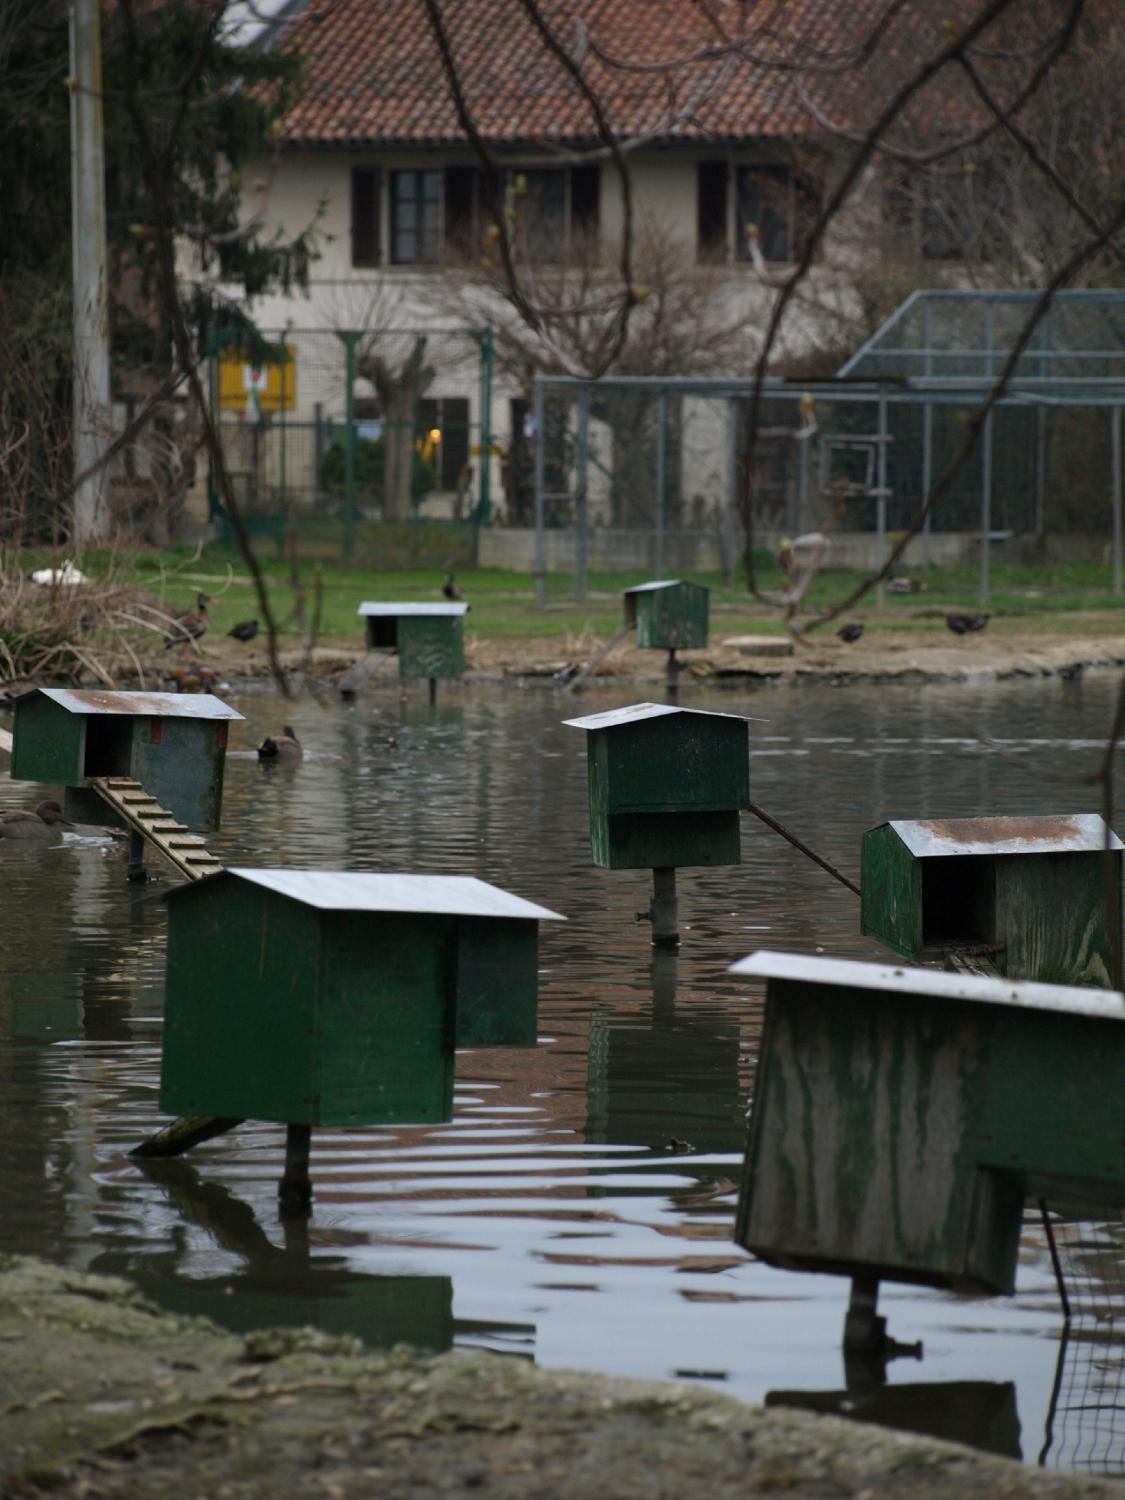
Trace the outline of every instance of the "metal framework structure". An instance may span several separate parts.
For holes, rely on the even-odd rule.
[[[1039,292],[926,290],[913,293],[829,382],[796,384],[772,378],[765,381],[761,393],[766,401],[798,404],[788,434],[800,440],[795,527],[803,531],[813,479],[811,440],[818,428],[801,413],[801,402],[865,403],[876,412],[872,432],[821,435],[821,468],[831,461],[830,445],[860,454],[866,471],[858,488],[874,500],[879,558],[886,555],[890,411],[906,406],[921,411],[918,485],[923,496],[929,495],[935,476],[934,416],[942,407],[978,408],[1006,372],[1007,383],[985,420],[980,445],[979,534],[981,538],[979,596],[983,605],[989,590],[989,543],[1005,536],[993,526],[994,424],[998,408],[1028,408],[1034,416],[1034,496],[1037,527],[1041,532],[1045,495],[1046,415],[1051,408],[1104,408],[1109,428],[1113,588],[1122,592],[1122,409],[1125,405],[1125,291],[1073,291],[1056,293],[1038,319],[1029,342],[1010,370],[1006,370],[1025,326],[1043,299]],[[548,504],[565,499],[572,505],[575,519],[575,595],[582,598],[586,585],[591,398],[603,401],[617,393],[649,396],[657,405],[653,529],[654,575],[663,577],[670,397],[696,396],[726,402],[732,410],[726,425],[728,500],[736,507],[739,485],[739,408],[756,392],[753,379],[720,378],[606,377],[596,381],[543,375],[535,381],[535,574],[538,601],[545,603],[545,529]],[[545,435],[550,402],[576,403],[572,489],[560,494],[548,488]]]

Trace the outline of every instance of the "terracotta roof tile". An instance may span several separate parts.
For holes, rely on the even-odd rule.
[[[300,47],[305,59],[304,97],[287,118],[286,140],[304,145],[451,143],[464,140],[422,0],[308,0],[287,29],[285,45]],[[653,73],[608,65],[588,46],[582,58],[583,72],[603,102],[613,129],[624,136],[654,133],[671,140],[698,141],[753,137],[787,137],[810,133],[810,118],[799,102],[790,72],[711,59]],[[470,107],[484,137],[498,143],[590,141],[597,135],[591,111],[572,79],[548,51],[517,0],[444,0],[443,13]],[[684,58],[715,39],[702,9],[690,0],[541,0],[542,12],[555,35],[569,50],[580,46],[581,32],[616,60],[646,65]],[[794,48],[811,44],[827,51],[854,41],[858,17],[872,0],[762,0],[752,14],[772,24],[771,32],[754,38],[754,50],[781,61]]]

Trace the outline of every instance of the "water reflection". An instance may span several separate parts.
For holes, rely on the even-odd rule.
[[[267,695],[233,695],[247,722],[234,726],[217,855],[226,862],[473,874],[569,916],[541,933],[540,1046],[524,1051],[477,1049],[458,1054],[454,1121],[441,1127],[315,1131],[313,1141],[314,1214],[303,1241],[276,1220],[284,1131],[250,1124],[193,1152],[186,1176],[146,1177],[127,1152],[156,1128],[165,923],[161,893],[174,878],[130,892],[121,847],[75,843],[0,851],[5,900],[0,915],[0,1125],[7,1147],[0,1161],[0,1248],[127,1274],[167,1306],[208,1313],[231,1327],[310,1321],[378,1341],[388,1334],[530,1353],[542,1364],[654,1376],[689,1375],[754,1400],[785,1390],[814,1400],[837,1387],[846,1281],[770,1270],[730,1242],[762,994],[725,973],[730,961],[760,946],[872,958],[881,951],[859,936],[856,898],[757,822],[744,820],[742,866],[680,873],[681,953],[654,965],[648,928],[634,921],[652,886],[647,872],[593,870],[587,846],[585,745],[559,722],[575,710],[546,689],[444,687],[433,709],[419,693],[402,703],[393,684],[348,704],[303,702],[290,713],[306,754],[301,765],[262,771],[253,748],[278,725],[280,706]],[[753,798],[854,879],[862,831],[888,818],[1095,810],[1092,786],[1116,682],[1092,676],[1080,686],[1034,681],[974,688],[712,690],[681,682],[682,704],[766,716],[751,728]],[[1017,1297],[973,1302],[912,1287],[886,1287],[884,1310],[898,1339],[925,1343],[925,1370],[897,1361],[884,1388],[861,1393],[865,1411],[936,1414],[950,1434],[1013,1451],[1017,1402],[1026,1458],[1043,1449],[1056,1385],[1058,1304],[1042,1229],[1026,1228]],[[1122,1329],[1101,1323],[1102,1342],[1066,1368],[1062,1397],[1081,1407],[1083,1370],[1104,1396],[1121,1365]],[[1090,1444],[1058,1415],[1046,1462],[1091,1468]],[[1122,1468],[1121,1416],[1099,1428],[1096,1468]],[[582,695],[582,712],[627,703],[634,692],[598,685]],[[0,781],[0,807],[33,807],[43,789]]]

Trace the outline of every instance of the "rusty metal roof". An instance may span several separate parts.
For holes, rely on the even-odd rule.
[[[1117,991],[960,974],[901,964],[881,964],[760,950],[730,966],[729,973],[829,987],[886,992],[909,996],[924,996],[956,1002],[978,1003],[1072,1014],[1125,1022],[1125,995]]]
[[[1106,824],[1097,813],[1035,816],[1004,816],[891,822],[887,825],[895,831],[912,853],[919,857],[1056,853],[1100,851],[1106,849]],[[1110,832],[1108,848],[1120,851],[1124,846],[1114,833]]]
[[[622,591],[627,595],[678,587],[694,588],[706,593],[710,592],[706,586],[696,584],[676,579],[670,580],[655,581],[628,587]]]
[[[358,606],[357,614],[364,616],[455,616],[464,615],[470,607],[468,603],[461,602],[439,603],[409,602],[375,602],[365,601]]]
[[[45,688],[36,690],[70,712],[89,715],[100,714],[159,717],[179,717],[222,720],[241,720],[244,716],[211,694],[109,691],[101,689],[79,690]]]
[[[460,876],[352,872],[271,868],[229,867],[221,873],[169,893],[170,899],[187,890],[199,890],[212,881],[232,876],[320,910],[381,913],[403,913],[548,920],[566,920],[561,915],[475,878]]]
[[[591,730],[598,730],[669,715],[686,715],[700,717],[734,719],[747,722],[746,716],[683,708],[676,705],[643,702],[626,707],[563,721],[564,725]]]

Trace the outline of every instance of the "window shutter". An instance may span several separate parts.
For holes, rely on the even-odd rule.
[[[697,166],[698,246],[700,259],[726,260],[729,256],[727,195],[728,191],[728,169],[726,161],[701,161]]]
[[[454,259],[469,258],[480,251],[476,243],[479,237],[477,226],[478,169],[471,166],[449,166],[444,169],[444,249]]]
[[[351,218],[352,266],[358,268],[378,267],[380,260],[380,169],[376,167],[354,167],[351,174]]]

